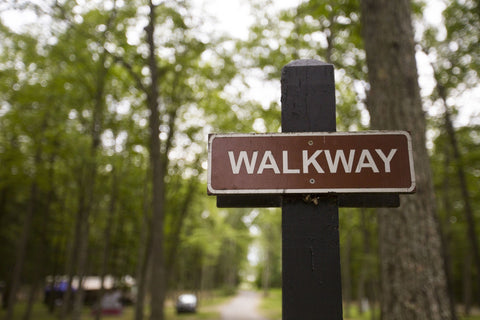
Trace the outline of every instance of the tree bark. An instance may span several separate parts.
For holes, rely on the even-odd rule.
[[[154,39],[156,16],[155,11],[156,5],[150,0],[149,23],[145,29],[149,51],[148,63],[151,77],[150,89],[147,96],[147,101],[150,112],[149,120],[150,136],[150,162],[152,173],[152,208],[153,212],[152,219],[152,252],[151,250],[152,262],[151,307],[150,320],[164,320],[164,303],[166,291],[164,244],[164,210],[165,196],[164,165],[160,148],[160,140],[159,136],[160,132],[159,105],[159,75],[156,56],[156,47]]]
[[[151,270],[152,261],[151,254],[151,237],[146,238],[146,243],[142,250],[144,251],[141,255],[140,265],[137,271],[137,277],[138,285],[136,301],[135,306],[135,320],[143,320],[144,318],[145,296],[146,298],[148,280],[150,279],[149,274],[149,270]]]
[[[357,290],[357,300],[359,307],[359,313],[362,314],[367,311],[363,303],[366,298],[369,304],[373,301],[368,301],[368,297],[366,293],[366,288],[370,282],[367,278],[367,274],[370,267],[371,267],[369,262],[371,254],[370,233],[368,228],[368,224],[366,220],[366,212],[364,208],[360,208],[360,227],[362,235],[363,257],[361,263],[361,267],[358,281]]]
[[[445,223],[438,214],[438,221],[443,251],[442,253],[445,265],[446,274],[447,282],[447,287],[449,292],[451,308],[453,311],[455,308],[455,295],[453,282],[452,265],[452,261],[450,253],[450,249],[449,245],[451,242],[451,237],[449,233],[445,227]],[[449,176],[450,158],[449,149],[447,145],[445,148],[444,175],[443,179],[442,192],[441,196],[443,201],[442,202],[444,209],[447,215],[452,211],[452,206],[450,198],[450,193],[451,195]]]
[[[29,289],[29,291],[27,303],[22,319],[25,320],[29,320],[31,317],[36,294],[42,282],[39,278],[34,280]]]
[[[342,292],[344,304],[344,315],[346,318],[350,318],[351,312],[350,312],[352,297],[352,287],[351,264],[351,257],[352,237],[351,232],[348,232],[346,236],[346,242],[343,247],[342,256],[341,266],[343,270],[342,277]]]
[[[84,190],[84,196],[79,204],[79,229],[80,233],[78,239],[79,241],[78,246],[77,269],[79,280],[79,286],[74,297],[72,320],[80,320],[83,307],[84,292],[83,287],[83,279],[86,275],[87,270],[88,250],[89,226],[89,217],[91,213],[94,201],[96,179],[97,175],[97,154],[101,141],[101,135],[103,124],[104,102],[104,97],[105,81],[108,71],[105,65],[107,57],[107,53],[103,50],[98,66],[98,71],[96,84],[94,94],[94,103],[92,117],[92,122],[90,130],[91,144],[89,157],[86,164],[86,173],[83,186]]]
[[[103,296],[105,293],[105,286],[104,282],[108,272],[108,263],[110,255],[111,239],[113,222],[115,215],[117,206],[118,196],[118,187],[117,174],[114,166],[111,172],[112,176],[111,197],[109,203],[109,207],[106,224],[104,231],[104,244],[102,256],[102,260],[100,276],[100,285],[101,285],[97,303],[98,310],[96,310],[95,317],[96,320],[100,320],[102,317],[102,308],[101,303]]]
[[[472,303],[472,255],[470,251],[466,250],[463,260],[464,264],[463,269],[463,280],[462,278],[463,286],[463,295],[464,311],[465,315],[470,315],[471,311]]]
[[[18,289],[21,284],[21,275],[25,261],[28,241],[30,234],[34,212],[38,204],[37,202],[38,194],[38,186],[36,181],[34,180],[31,185],[30,190],[30,197],[21,235],[20,236],[17,246],[17,251],[10,289],[8,297],[7,312],[4,320],[9,320],[13,319]],[[35,156],[35,165],[37,169],[40,159],[40,150],[38,150]]]
[[[267,248],[266,251],[265,255],[264,264],[262,275],[262,284],[263,294],[264,298],[269,296],[270,284],[270,274],[271,274],[270,270],[271,260],[271,256],[269,248]]]
[[[471,203],[471,199],[464,167],[462,154],[459,147],[458,142],[453,124],[450,110],[447,101],[447,95],[445,87],[439,82],[439,77],[435,71],[435,77],[437,81],[437,90],[441,99],[445,109],[444,114],[444,125],[452,149],[454,162],[459,183],[462,198],[464,206],[464,212],[467,223],[467,235],[470,246],[471,253],[474,261],[477,274],[480,275],[480,251],[476,229],[476,223]],[[480,290],[480,276],[477,279],[477,289]]]
[[[30,188],[30,194],[22,230],[20,237],[17,244],[17,251],[10,285],[10,289],[8,296],[7,312],[4,320],[9,320],[13,319],[14,313],[14,309],[16,302],[17,292],[21,284],[21,277],[26,257],[27,246],[30,236],[34,213],[36,212],[38,205],[38,201],[39,189],[37,181],[37,172],[35,172]],[[40,170],[40,165],[43,151],[41,143],[39,143],[35,151],[34,158],[34,167],[36,171]],[[41,129],[42,127],[42,135],[47,126],[48,116],[48,112],[42,120]],[[40,142],[44,139],[42,138]]]
[[[173,224],[169,239],[170,246],[166,249],[166,271],[167,269],[166,275],[171,276],[175,267],[176,263],[176,257],[178,253],[178,249],[180,245],[180,238],[184,224],[194,197],[196,188],[196,179],[191,179],[188,184],[188,188],[183,198],[183,204],[180,210],[177,214],[178,216]]]
[[[149,212],[151,212],[151,203],[148,191],[149,170],[145,178],[143,194],[144,195],[143,202],[143,217],[140,230],[140,236],[138,256],[138,264],[136,272],[136,277],[138,284],[135,306],[135,320],[143,320],[144,316],[144,308],[145,304],[147,272],[150,260],[151,228],[148,227],[151,225]]]
[[[378,214],[379,222],[379,240],[381,264],[380,268],[381,284],[381,307],[382,319],[455,319],[454,311],[450,307],[438,224],[429,159],[426,147],[426,123],[417,80],[418,76],[416,66],[413,29],[411,19],[410,0],[361,0],[362,20],[370,86],[367,105],[371,116],[371,129],[406,130],[411,131],[415,166],[417,194],[403,197],[401,206],[397,209],[380,209]]]
[[[75,220],[74,239],[68,244],[67,248],[68,256],[65,269],[67,278],[67,287],[64,295],[62,299],[62,303],[59,314],[59,320],[64,320],[70,311],[71,307],[71,302],[73,294],[73,290],[72,285],[75,272],[76,259],[77,255],[78,240],[77,238],[80,233],[80,226],[79,221],[82,220],[78,216],[78,210]],[[82,194],[80,191],[80,196]]]

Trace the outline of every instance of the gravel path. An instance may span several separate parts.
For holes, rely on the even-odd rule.
[[[221,318],[223,320],[268,320],[261,316],[257,310],[258,305],[260,302],[261,297],[259,293],[248,291],[240,291],[239,294],[228,303],[220,308]]]

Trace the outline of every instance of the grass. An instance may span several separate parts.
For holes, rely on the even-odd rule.
[[[349,306],[348,311],[344,305],[343,310],[344,320],[368,320],[372,319],[372,313],[375,313],[375,319],[380,319],[380,313],[378,309],[379,308],[372,309],[366,312],[361,313],[359,308],[357,304],[353,304]]]
[[[220,318],[219,313],[213,309],[208,310],[200,307],[197,313],[193,314],[183,314],[177,315],[173,307],[167,307],[165,311],[166,319],[169,320],[219,320]],[[36,303],[34,306],[31,317],[32,320],[54,320],[58,319],[57,314],[50,314],[45,306],[40,303]],[[126,307],[121,315],[115,316],[103,316],[102,319],[115,320],[130,320],[134,319],[134,307]],[[20,303],[16,309],[14,317],[15,320],[23,319],[24,310],[26,306]],[[95,318],[91,314],[90,310],[86,308],[83,313],[82,318],[84,320],[90,320]],[[0,319],[4,318],[6,311],[0,311]],[[149,317],[145,317],[146,320]]]
[[[270,320],[278,320],[282,318],[282,294],[281,289],[270,289],[268,296],[264,296],[260,304],[259,309],[263,316]]]
[[[212,297],[200,301],[200,305],[196,314],[177,314],[174,305],[171,301],[167,301],[165,312],[166,320],[219,320],[220,316],[218,310],[218,306],[228,301],[229,297]],[[46,306],[41,301],[34,304],[31,317],[32,320],[54,320],[58,319],[57,314],[50,314]],[[121,315],[115,316],[103,316],[102,319],[109,320],[130,320],[134,319],[134,307],[131,306],[125,307]],[[17,320],[23,319],[26,307],[26,303],[20,302],[16,306],[14,315],[14,319]],[[82,316],[82,320],[89,320],[94,319],[90,308],[85,307]],[[5,318],[6,311],[1,309],[0,310],[0,319]],[[148,319],[147,315],[144,319]]]
[[[282,296],[281,289],[271,289],[268,296],[263,298],[260,306],[260,310],[263,316],[270,320],[281,320],[282,314]],[[347,311],[344,305],[343,312],[344,320],[370,320],[372,317],[372,312],[376,312],[376,316],[375,319],[380,319],[379,310],[377,308],[368,312],[360,313],[357,304],[352,304]],[[458,313],[458,320],[480,320],[480,314],[478,315],[465,316]]]
[[[218,311],[218,307],[226,303],[231,297],[214,296],[207,299],[200,300],[200,305],[196,314],[176,314],[173,302],[168,302],[165,310],[166,320],[219,320],[220,316]],[[281,308],[282,298],[281,289],[271,289],[268,296],[263,298],[259,307],[260,311],[264,317],[270,320],[281,320],[282,312]],[[56,314],[50,314],[43,303],[39,302],[34,304],[31,320],[57,320]],[[343,312],[344,316],[344,320],[371,320],[371,312],[360,314],[357,306],[352,304],[348,313],[344,306]],[[132,320],[134,317],[134,307],[126,307],[121,316],[105,316],[101,319],[108,320]],[[16,308],[14,320],[18,320],[23,319],[24,312],[26,307],[25,303],[19,303]],[[459,320],[480,320],[480,314],[468,316],[463,316],[459,314]],[[91,320],[93,317],[89,308],[85,308],[82,320]],[[4,319],[6,311],[0,309],[0,319]],[[376,319],[379,319],[378,313]]]
[[[260,309],[263,315],[270,320],[281,320],[282,316],[282,294],[281,289],[271,289],[268,296],[263,298],[260,305]],[[352,305],[347,312],[347,310],[343,309],[344,320],[370,320],[372,311],[361,314],[360,313],[356,305]],[[379,319],[378,315],[375,319]]]

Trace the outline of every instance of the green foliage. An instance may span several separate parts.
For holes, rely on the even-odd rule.
[[[457,165],[463,165],[466,175],[468,189],[470,193],[471,204],[474,209],[480,207],[479,180],[480,174],[478,167],[480,156],[478,149],[480,142],[479,138],[480,130],[479,126],[471,126],[469,127],[464,127],[456,131],[456,136],[461,147],[461,151],[464,156],[461,164],[456,163],[452,156],[451,146],[445,134],[440,135],[435,139],[434,156],[432,160],[433,169],[436,173],[434,177],[435,189],[437,190],[438,206],[440,213],[440,217],[445,234],[448,240],[448,250],[451,257],[451,268],[457,295],[461,298],[463,285],[466,264],[471,263],[465,260],[471,255],[471,249],[465,235],[466,225],[464,202],[460,191],[457,170]],[[480,231],[477,225],[476,230]]]
[[[73,247],[76,213],[82,205],[86,190],[94,190],[89,221],[89,238],[88,275],[99,275],[103,267],[103,252],[109,243],[107,272],[116,277],[136,274],[148,237],[150,222],[150,174],[148,150],[148,112],[145,107],[150,77],[147,67],[143,30],[136,26],[143,24],[148,8],[140,1],[105,3],[65,1],[55,5],[46,13],[51,23],[42,30],[32,29],[18,33],[0,25],[2,41],[0,56],[0,163],[0,232],[2,263],[0,267],[0,281],[9,282],[16,255],[15,248],[26,214],[32,185],[38,185],[33,226],[21,282],[27,285],[52,274],[63,274]],[[246,101],[236,102],[236,113],[223,88],[229,85],[238,72],[231,52],[221,44],[225,39],[200,36],[195,28],[198,21],[191,17],[187,8],[175,1],[165,1],[157,7],[158,55],[162,152],[168,161],[166,178],[166,221],[165,228],[168,265],[172,265],[171,288],[192,289],[226,287],[231,291],[239,283],[250,240],[249,231],[241,219],[248,211],[222,212],[215,208],[211,199],[204,199],[207,134],[213,130],[232,131],[250,131],[255,118],[263,116],[257,104]],[[94,165],[95,183],[88,186],[89,169]],[[99,143],[97,151],[92,153],[93,143]],[[91,137],[98,130],[99,140]]]
[[[268,1],[258,5],[256,24],[252,27],[249,40],[238,44],[239,53],[243,56],[249,68],[258,68],[265,74],[267,79],[279,81],[281,68],[286,64],[295,59],[319,59],[333,64],[336,70],[337,104],[337,128],[342,131],[365,129],[365,120],[362,121],[360,114],[364,107],[366,96],[365,71],[365,56],[360,31],[360,23],[358,1],[345,0],[337,1],[337,5],[332,5],[328,2],[312,0],[301,3],[299,7],[274,14],[273,3]]]
[[[466,182],[466,190],[469,194],[470,205],[475,213],[479,207],[478,180],[478,147],[479,143],[478,134],[478,121],[471,119],[471,124],[459,126],[456,120],[461,107],[457,101],[467,92],[473,88],[478,88],[480,57],[480,49],[478,45],[478,32],[474,32],[480,24],[480,14],[478,1],[459,1],[453,0],[448,2],[443,12],[444,25],[440,26],[430,26],[426,29],[422,42],[422,47],[431,62],[436,87],[428,98],[428,103],[432,108],[440,106],[443,113],[431,119],[435,132],[434,146],[432,152],[432,164],[434,172],[434,179],[441,224],[447,241],[448,265],[452,274],[453,287],[457,301],[462,301],[469,294],[465,284],[479,276],[468,269],[474,267],[471,258],[471,247],[465,235],[467,229],[465,197],[462,192],[458,173],[460,168],[464,170]],[[457,142],[458,153],[456,156],[451,141],[453,133]],[[453,122],[454,132],[448,135],[448,121]],[[475,228],[478,232],[478,221],[475,221]],[[478,293],[478,288],[473,286],[474,292]]]

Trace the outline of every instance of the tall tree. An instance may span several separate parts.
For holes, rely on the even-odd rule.
[[[149,5],[149,23],[145,29],[148,47],[148,67],[150,72],[151,78],[150,86],[147,92],[147,102],[150,113],[149,121],[150,135],[150,143],[149,147],[150,157],[150,164],[152,172],[152,244],[151,248],[153,268],[152,267],[151,299],[151,303],[150,307],[151,311],[150,320],[164,320],[164,310],[163,306],[166,293],[165,265],[164,248],[165,190],[165,183],[166,157],[162,157],[160,146],[159,87],[159,71],[156,52],[157,48],[155,43],[156,5],[150,0]]]
[[[422,41],[422,47],[431,60],[436,87],[429,98],[434,102],[440,102],[444,109],[442,123],[438,125],[439,129],[447,134],[451,147],[445,148],[445,152],[450,153],[446,160],[451,156],[457,174],[458,186],[463,204],[464,215],[467,222],[465,235],[470,247],[470,254],[474,259],[468,259],[469,263],[473,261],[477,275],[480,274],[480,251],[476,229],[478,224],[475,218],[473,205],[472,191],[468,186],[466,170],[460,144],[455,127],[455,116],[460,107],[456,103],[456,99],[473,87],[478,87],[479,76],[477,71],[480,65],[480,49],[478,45],[478,38],[475,31],[480,27],[480,2],[475,0],[461,1],[453,0],[448,2],[447,6],[443,12],[444,28],[440,31],[434,26],[430,26],[424,34]],[[469,280],[464,281],[465,299],[464,304],[466,312],[469,313],[472,284],[469,275],[464,276]],[[480,277],[477,276],[476,285],[478,291],[480,287]],[[471,268],[465,268],[466,272],[471,273]],[[452,211],[447,204],[444,209]],[[444,202],[448,199],[444,197]]]
[[[55,135],[52,128],[57,126],[59,111],[58,106],[52,98],[54,89],[48,80],[55,67],[49,59],[39,54],[42,50],[47,50],[42,42],[31,34],[16,34],[3,26],[0,31],[6,42],[2,49],[3,53],[0,62],[10,75],[2,74],[3,81],[0,88],[2,109],[0,126],[4,132],[0,140],[2,157],[1,161],[5,171],[1,172],[2,178],[1,186],[3,197],[0,212],[1,225],[0,238],[3,244],[17,249],[10,255],[15,257],[13,264],[3,249],[2,254],[5,258],[5,271],[1,273],[0,277],[7,280],[7,292],[3,295],[4,301],[8,301],[6,319],[12,319],[19,288],[27,283],[36,283],[45,275],[45,265],[48,260],[32,251],[34,246],[43,248],[45,237],[40,236],[38,218],[42,215],[44,221],[48,219],[52,187],[49,181],[56,151],[53,141]],[[29,267],[43,261],[35,275],[30,276]],[[3,59],[18,61],[18,66],[10,70]],[[6,219],[10,210],[17,218],[12,220]],[[25,172],[20,176],[15,173],[18,169]],[[5,190],[9,190],[10,196],[6,198]],[[28,318],[30,304],[25,313]],[[13,231],[10,238],[8,228]],[[19,198],[18,193],[26,194]],[[13,149],[18,156],[14,156]]]
[[[172,210],[179,207],[168,202],[172,199],[182,202],[178,193],[172,198],[168,198],[168,184],[175,180],[170,175],[179,170],[187,181],[193,175],[199,175],[199,161],[204,155],[204,137],[209,127],[206,121],[199,120],[199,115],[212,113],[217,120],[219,108],[226,108],[230,105],[218,94],[235,74],[235,68],[229,60],[229,55],[223,53],[223,49],[203,55],[209,48],[197,37],[192,26],[196,21],[188,16],[187,2],[166,1],[158,4],[154,1],[149,1],[147,6],[142,6],[141,12],[146,13],[141,20],[146,22],[141,45],[133,46],[125,33],[117,35],[118,44],[122,49],[110,51],[118,63],[124,67],[134,81],[137,90],[141,92],[148,110],[148,149],[150,157],[151,208],[150,239],[147,245],[149,252],[143,260],[144,266],[138,270],[147,270],[147,261],[151,259],[152,266],[150,292],[151,296],[151,319],[163,319],[163,304],[167,288],[166,275],[174,261],[165,261],[176,257],[170,250],[176,250],[176,244],[167,242],[177,242],[179,237],[170,237],[169,228],[175,228],[164,223],[170,214],[183,219],[188,211],[189,202],[180,210],[186,214],[180,215]],[[184,165],[176,168],[170,151],[175,148],[176,159]],[[125,7],[131,6],[128,13],[126,9],[121,9],[130,16],[137,9],[131,4],[125,4]],[[137,310],[136,316],[140,320],[143,316],[142,310]],[[182,222],[172,218],[181,229]],[[216,63],[224,64],[224,68],[217,68]],[[188,142],[188,151],[183,145]],[[230,120],[229,125],[238,124]],[[185,170],[188,162],[189,170]]]
[[[22,231],[18,241],[16,258],[12,274],[12,278],[8,298],[8,306],[5,320],[9,320],[13,319],[15,305],[19,287],[21,284],[21,276],[25,262],[27,246],[30,236],[34,214],[38,206],[38,195],[39,197],[37,177],[34,176],[31,183],[27,211],[24,218]],[[41,145],[40,143],[36,145],[34,157],[34,170],[39,170],[40,161],[42,154]],[[46,126],[46,117],[42,123]]]
[[[411,3],[407,0],[392,1],[386,0],[361,0],[361,13],[370,87],[367,106],[370,112],[372,129],[401,129],[411,131],[415,164],[417,194],[403,197],[400,209],[379,209],[379,238],[381,265],[381,283],[382,289],[381,310],[383,319],[454,319],[456,313],[451,309],[448,293],[438,225],[429,159],[426,146],[426,123],[422,108],[415,57],[414,37],[411,16]]]

